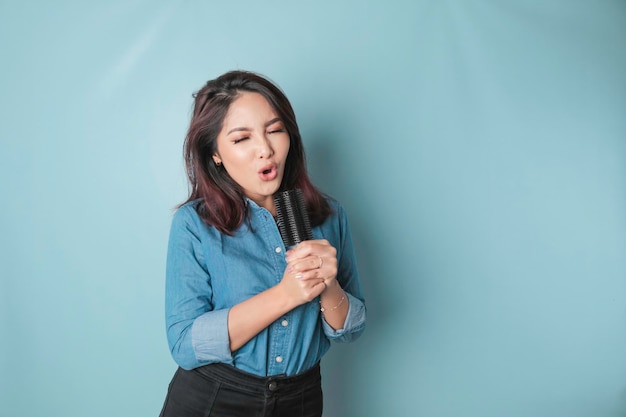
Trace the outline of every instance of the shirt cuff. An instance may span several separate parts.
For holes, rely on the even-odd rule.
[[[330,326],[322,316],[322,321],[324,332],[329,339],[342,342],[347,342],[351,341],[360,335],[360,333],[364,330],[366,317],[366,311],[364,303],[357,298],[346,292],[347,299],[349,302],[349,309],[342,329],[335,330]]]
[[[204,363],[213,363],[217,362],[232,363],[232,354],[230,350],[230,345],[228,331],[228,317],[229,309],[217,310],[207,312],[195,319],[191,331],[192,345],[197,361]]]

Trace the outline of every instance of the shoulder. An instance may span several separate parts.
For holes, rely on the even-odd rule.
[[[329,217],[330,218],[338,219],[342,220],[342,219],[346,218],[346,213],[344,208],[342,204],[336,199],[330,196],[325,195],[325,198],[331,210]]]
[[[173,215],[171,229],[173,233],[180,232],[191,233],[195,235],[199,238],[208,234],[219,233],[214,227],[206,224],[201,218],[198,212],[198,209],[200,200],[193,200],[182,205],[176,209]]]
[[[188,223],[194,223],[200,219],[199,215],[197,211],[198,204],[198,200],[194,200],[186,203],[178,207],[174,212],[172,220],[173,225],[180,225]]]
[[[328,234],[336,234],[339,236],[343,236],[348,229],[348,220],[346,212],[343,205],[336,199],[329,196],[324,196],[330,208],[330,213],[321,226],[322,229]]]

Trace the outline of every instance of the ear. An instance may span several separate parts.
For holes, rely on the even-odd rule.
[[[221,158],[219,157],[217,153],[212,156],[212,157],[215,164],[219,166],[222,162],[221,163]]]

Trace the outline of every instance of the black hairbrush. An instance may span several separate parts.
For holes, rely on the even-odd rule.
[[[277,215],[277,223],[281,236],[286,248],[296,245],[302,241],[313,239],[309,217],[301,190],[296,189],[281,192],[275,195],[274,199]]]

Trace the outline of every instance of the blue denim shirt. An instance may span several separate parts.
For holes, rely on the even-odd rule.
[[[230,364],[241,370],[260,376],[293,375],[303,372],[315,365],[329,348],[330,340],[348,342],[357,338],[365,328],[366,311],[360,285],[353,245],[345,212],[338,202],[328,199],[333,212],[322,225],[313,228],[314,239],[326,239],[337,249],[338,269],[337,280],[346,292],[350,307],[343,328],[335,331],[325,321],[320,312],[319,298],[298,307],[281,317],[235,352],[230,351],[227,324],[229,308],[279,283],[286,267],[285,254],[286,250],[274,219],[269,211],[248,200],[249,222],[245,221],[233,236],[228,236],[205,224],[198,215],[193,201],[176,210],[171,227],[166,272],[166,323],[168,343],[173,357],[181,368],[190,369],[211,363],[220,362]]]

